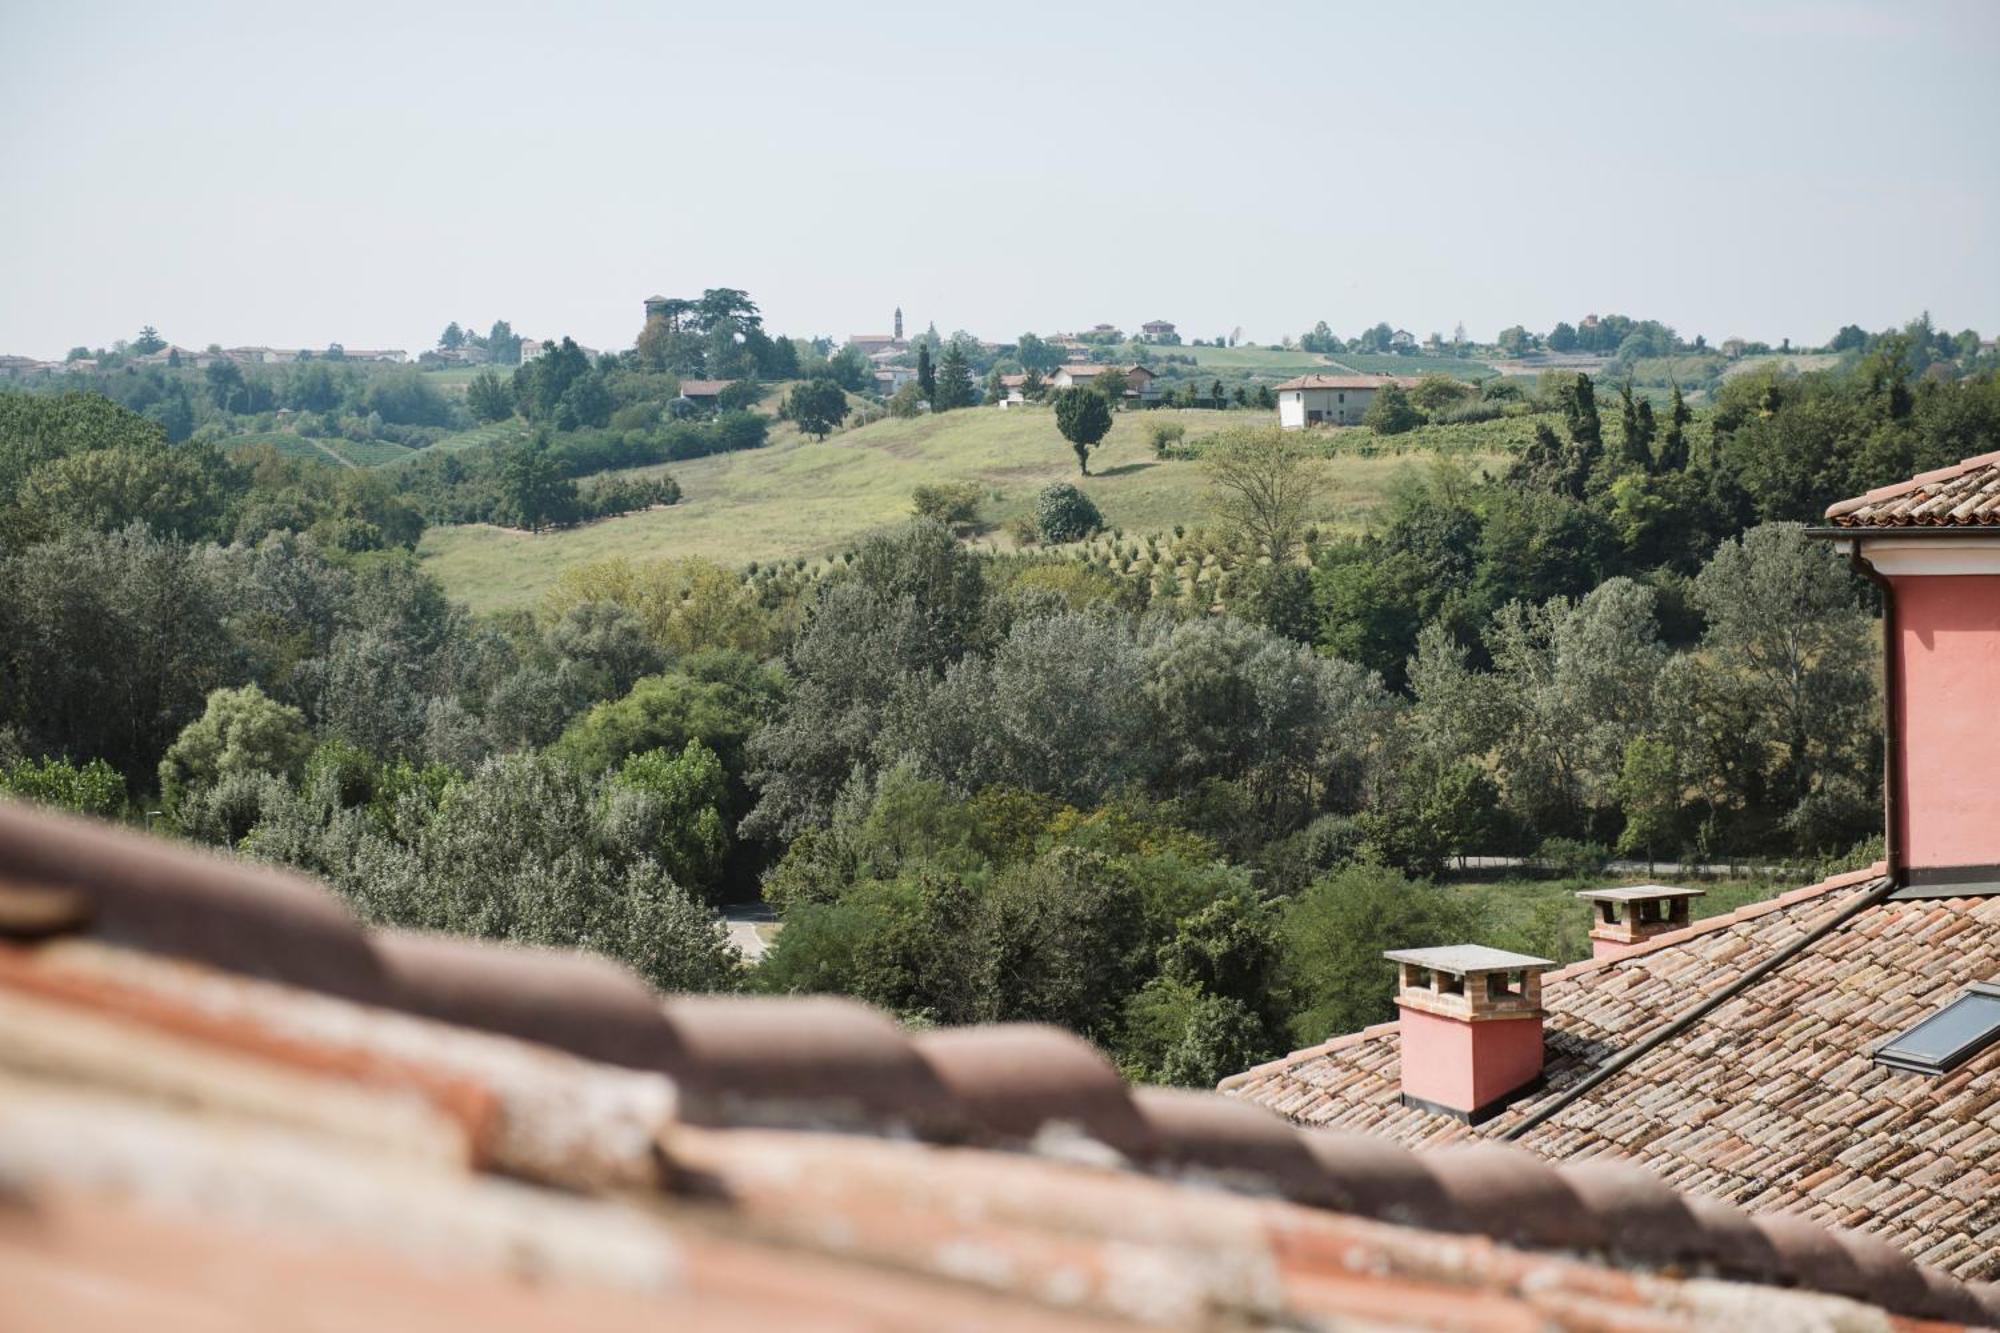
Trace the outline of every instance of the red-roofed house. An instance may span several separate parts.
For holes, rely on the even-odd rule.
[[[1499,1048],[1483,1013],[1484,973],[1460,959],[1402,960],[1401,1020],[1329,1040],[1223,1081],[1222,1090],[1307,1126],[1368,1132],[1415,1147],[1501,1139],[1555,1160],[1620,1159],[1646,1167],[1670,1185],[1775,1217],[1840,1222],[1963,1278],[2000,1278],[2000,765],[1992,761],[1990,724],[2000,692],[2000,454],[1990,454],[1831,506],[1819,535],[1841,543],[1884,590],[1887,740],[1887,860],[1723,915],[1689,922],[1685,890],[1657,886],[1588,894],[1597,957],[1551,972],[1513,961],[1534,976],[1537,995],[1497,1006],[1516,1028],[1532,1012],[1542,1026],[1538,1061]]]
[[[1309,374],[1279,383],[1274,389],[1278,400],[1279,425],[1286,430],[1319,425],[1359,425],[1379,389],[1390,384],[1411,388],[1418,382],[1415,378],[1357,374],[1337,375]]]

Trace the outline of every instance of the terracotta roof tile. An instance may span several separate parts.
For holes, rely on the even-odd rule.
[[[1834,526],[1860,528],[1950,527],[1980,527],[2000,524],[2000,451],[1975,457],[1830,505],[1825,516]]]
[[[1413,387],[1420,382],[1418,377],[1359,374],[1340,375],[1308,374],[1290,379],[1273,386],[1274,391],[1293,390],[1375,390],[1391,384],[1406,388]]]
[[[1549,1159],[1623,1157],[1648,1168],[1676,1189],[1728,1200],[1759,1212],[1794,1212],[1853,1226],[1967,1278],[2000,1274],[2000,1250],[1983,1232],[2000,1228],[2000,1214],[1976,1149],[2000,1150],[1987,1110],[2000,1104],[2000,1050],[1990,1050],[1941,1080],[1901,1074],[1869,1059],[1876,1044],[1944,1004],[1970,980],[2000,976],[2000,898],[1875,901],[1687,1028],[1584,1094],[1561,1104],[1580,1077],[1865,901],[1878,867],[1788,893],[1766,904],[1700,922],[1621,957],[1578,964],[1545,977],[1547,1087],[1477,1128],[1401,1105],[1398,1031],[1391,1025],[1315,1047],[1225,1081],[1225,1090],[1307,1125],[1364,1130],[1425,1147],[1508,1133],[1548,1105],[1561,1107],[1519,1141]]]
[[[1033,1329],[1366,1322],[1376,1327],[1672,1328],[1879,1321],[1881,1308],[1968,1322],[1990,1296],[1910,1263],[1904,1252],[1802,1223],[1753,1222],[1726,1206],[1680,1196],[1629,1166],[1583,1162],[1557,1171],[1527,1153],[1486,1145],[1419,1157],[1381,1140],[1311,1131],[1216,1095],[1128,1087],[1077,1038],[1033,1026],[908,1035],[881,1014],[843,1001],[656,997],[620,968],[568,956],[366,932],[308,884],[150,843],[144,855],[96,830],[7,811],[9,888],[81,890],[91,906],[33,944],[0,945],[0,1202],[0,1289],[33,1295],[31,1327],[272,1327],[307,1300],[326,1321],[391,1328],[590,1326]],[[1921,1190],[1966,1183],[1966,1172],[1914,1178],[1956,1152],[1977,1172],[1983,1124],[1957,1123],[1901,1181]],[[278,948],[329,942],[345,961],[318,970],[248,953],[253,938]],[[1685,1277],[1707,1255],[1730,1280]],[[247,890],[281,883],[277,914]],[[1977,1081],[1952,1094],[1976,1122]],[[1343,1050],[1393,1047],[1391,1032]],[[48,852],[75,851],[82,874]]]

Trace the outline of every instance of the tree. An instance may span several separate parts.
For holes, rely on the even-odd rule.
[[[1059,544],[1079,540],[1102,528],[1102,516],[1087,495],[1069,483],[1058,482],[1045,487],[1036,498],[1036,527],[1044,543]]]
[[[133,352],[142,355],[149,355],[159,351],[168,345],[152,325],[145,325],[131,344]]]
[[[1298,1043],[1323,1039],[1326,1032],[1346,1032],[1394,1017],[1394,967],[1381,957],[1386,950],[1434,945],[1440,941],[1480,937],[1464,898],[1426,882],[1408,880],[1394,870],[1374,864],[1356,864],[1316,882],[1284,909],[1281,930],[1284,948],[1283,977],[1291,1002],[1291,1034]]]
[[[831,378],[820,376],[796,385],[784,399],[782,415],[793,422],[802,431],[823,440],[845,420],[848,411],[846,396],[840,385]]]
[[[0,720],[18,727],[28,742],[46,752],[102,757],[135,782],[150,780],[162,753],[184,725],[198,715],[210,690],[241,681],[241,648],[224,624],[238,615],[209,561],[182,543],[135,525],[111,534],[71,529],[0,559]]]
[[[204,373],[207,389],[212,402],[217,409],[224,412],[240,411],[247,403],[247,384],[241,368],[233,361],[223,359],[211,363]]]
[[[532,532],[567,522],[572,518],[577,494],[575,483],[563,474],[561,467],[548,449],[546,439],[542,438],[513,450],[502,466],[501,491],[508,517],[516,524]]]
[[[1023,333],[1018,340],[1016,356],[1025,372],[1045,374],[1063,364],[1065,357],[1062,349],[1051,344],[1033,333]]]
[[[475,419],[483,423],[492,423],[512,418],[515,410],[513,393],[510,385],[493,371],[482,371],[467,385],[466,406]]]
[[[1286,565],[1303,541],[1306,525],[1321,482],[1317,461],[1294,433],[1270,428],[1230,430],[1205,449],[1201,458],[1216,498],[1216,510],[1230,533],[1254,555],[1268,556],[1274,565]]]
[[[718,757],[697,739],[690,739],[677,755],[660,748],[627,757],[611,780],[610,802],[604,817],[608,835],[629,850],[652,857],[683,887],[702,895],[716,889],[730,846],[727,812],[729,800],[725,771]]]
[[[1594,387],[1588,375],[1579,373],[1560,390],[1559,398],[1571,441],[1581,447],[1594,460],[1602,451],[1602,429],[1594,394]]]
[[[1565,354],[1575,351],[1580,343],[1577,328],[1566,322],[1558,322],[1549,333],[1547,337],[1547,345],[1551,351]]]
[[[1088,476],[1088,456],[1111,429],[1112,419],[1109,405],[1103,395],[1089,388],[1071,387],[1057,391],[1055,398],[1055,414],[1059,431],[1070,444],[1078,459],[1081,474]]]
[[[1634,394],[1630,376],[1619,386],[1621,413],[1621,444],[1623,460],[1629,465],[1650,473],[1657,469],[1652,449],[1654,419],[1650,403]]]
[[[931,400],[934,409],[940,411],[954,410],[972,405],[975,400],[974,384],[969,363],[960,342],[955,339],[945,346],[942,357],[937,367]]]
[[[458,350],[466,345],[467,339],[465,332],[455,320],[447,325],[438,341],[438,346],[445,350]]]
[[[1809,538],[1800,524],[1774,523],[1752,528],[1738,539],[1723,543],[1695,580],[1692,599],[1708,621],[1701,644],[1716,677],[1712,705],[1748,723],[1751,741],[1767,756],[1770,794],[1784,810],[1799,807],[1820,782],[1865,770],[1873,727],[1872,635],[1868,616],[1856,602],[1853,576],[1830,545]]]
[[[175,816],[190,793],[230,777],[252,774],[296,778],[313,744],[301,711],[270,699],[254,682],[235,689],[218,689],[209,694],[202,716],[184,729],[160,761],[158,776],[163,804],[169,816]]]
[[[1379,435],[1392,435],[1404,433],[1424,423],[1423,413],[1411,402],[1408,393],[1399,385],[1389,382],[1377,390],[1363,417],[1363,422]]]
[[[1690,461],[1689,448],[1685,429],[1694,416],[1686,404],[1680,387],[1677,382],[1673,384],[1668,422],[1655,459],[1658,472],[1669,475],[1685,471]]]
[[[918,347],[916,381],[921,397],[936,406],[936,378],[928,344],[923,344]]]

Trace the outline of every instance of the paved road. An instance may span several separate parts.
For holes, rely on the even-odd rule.
[[[759,926],[770,928],[776,924],[776,915],[767,905],[760,903],[726,905],[721,911],[727,927],[729,941],[739,949],[747,961],[754,962],[762,958],[769,946],[764,933],[760,933]]]

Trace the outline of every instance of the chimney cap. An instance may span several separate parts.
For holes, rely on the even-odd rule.
[[[1478,973],[1555,967],[1553,960],[1477,945],[1457,945],[1431,948],[1386,951],[1384,957],[1391,961],[1452,975],[1465,976]]]
[[[1704,896],[1706,889],[1659,885],[1639,885],[1577,891],[1574,895],[1581,900],[1624,903],[1653,901]]]

